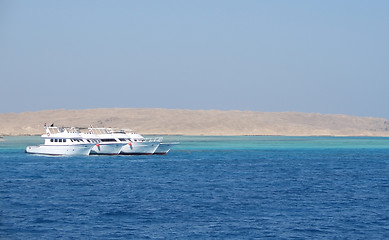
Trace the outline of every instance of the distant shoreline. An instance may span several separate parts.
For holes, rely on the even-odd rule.
[[[178,136],[335,136],[368,136],[385,137],[389,136],[389,120],[381,118],[348,116],[350,115],[289,112],[266,112],[244,111],[196,110],[147,108],[104,108],[100,109],[70,110],[64,109],[17,113],[0,113],[0,136],[40,136],[43,132],[43,125],[54,123],[58,126],[70,126],[86,128],[92,125],[96,127],[113,127],[121,129],[132,129],[143,135]]]

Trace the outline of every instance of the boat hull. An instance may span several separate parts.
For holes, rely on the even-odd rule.
[[[125,155],[152,155],[158,147],[159,146],[159,142],[133,142],[130,144],[125,144],[121,150],[120,154]]]
[[[25,151],[27,153],[31,154],[52,155],[89,155],[89,154],[91,150],[94,145],[86,144],[81,144],[79,145],[46,145],[32,146],[28,146]]]
[[[123,146],[123,144],[101,144],[101,143],[93,147],[90,154],[97,155],[118,155],[120,152]]]
[[[163,155],[167,154],[174,145],[178,145],[180,143],[160,143],[158,147],[154,153],[152,154],[157,155]]]

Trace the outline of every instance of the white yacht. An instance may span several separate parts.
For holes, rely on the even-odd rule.
[[[54,127],[53,125],[49,127],[45,126],[45,133],[40,137],[44,139],[44,144],[36,146],[28,146],[24,152],[32,154],[55,155],[89,155],[90,151],[97,144],[94,142],[84,142],[80,134],[70,129]]]
[[[124,146],[123,147],[120,154],[127,155],[152,155],[158,147],[162,140],[162,138],[145,138],[141,135],[131,130],[121,130],[117,131],[114,131],[114,134],[121,134],[122,138],[120,139],[128,141],[128,144]]]
[[[91,154],[106,155],[118,155],[121,151],[122,147],[127,144],[127,142],[123,142],[116,136],[115,136],[109,128],[98,128],[90,127],[87,132],[82,132],[80,133],[82,138],[87,141],[92,141],[96,140],[99,142],[91,149]]]

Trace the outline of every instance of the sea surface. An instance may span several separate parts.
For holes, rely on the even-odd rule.
[[[39,137],[6,137],[0,143],[0,239],[389,239],[389,138],[357,137],[280,137],[272,136],[214,137],[166,136],[165,141],[178,141],[182,143],[163,156],[109,156],[49,157],[25,154],[25,146],[42,143]]]

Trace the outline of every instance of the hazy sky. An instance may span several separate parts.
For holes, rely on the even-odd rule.
[[[344,1],[278,1],[274,0],[232,1],[223,0],[185,1],[39,1],[26,1],[0,0],[0,112],[17,112],[64,108],[71,109],[100,108],[104,107],[143,108],[244,110],[271,112],[297,111],[302,112],[346,114],[389,118],[389,1]]]

